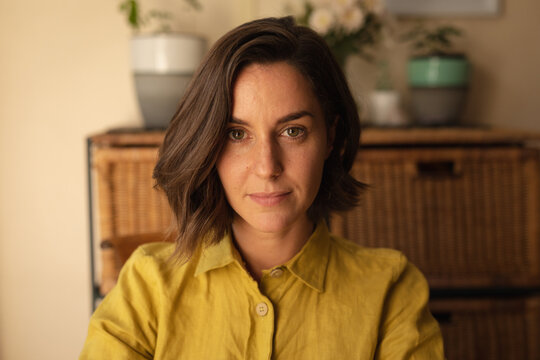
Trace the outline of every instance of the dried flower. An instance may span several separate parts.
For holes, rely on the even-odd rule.
[[[353,6],[344,11],[339,18],[339,22],[342,24],[343,28],[347,34],[353,33],[360,29],[364,22],[364,14],[362,10],[357,6]]]
[[[335,17],[334,13],[327,8],[318,8],[312,12],[309,18],[309,26],[320,34],[323,35],[327,34],[335,22]]]
[[[383,22],[382,0],[303,0],[303,6],[299,5],[298,0],[289,0],[289,9],[298,9],[294,12],[299,23],[310,27],[324,37],[340,64],[344,65],[347,58],[353,54],[357,54],[368,60],[373,58],[365,49],[374,46],[378,42]],[[297,11],[301,6],[303,11]]]

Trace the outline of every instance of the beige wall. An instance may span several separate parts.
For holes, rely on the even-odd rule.
[[[75,359],[84,339],[90,310],[85,136],[111,127],[139,125],[140,119],[128,66],[128,40],[130,34],[116,10],[118,2],[109,0],[78,1],[2,0],[0,4],[0,360],[51,359]],[[540,130],[539,72],[540,50],[537,36],[540,32],[540,3],[535,0],[507,0],[502,16],[489,20],[473,19],[459,21],[467,31],[467,49],[475,67],[471,101],[467,114],[472,122]],[[270,15],[281,8],[264,0],[237,0],[230,2],[215,0],[201,0],[206,7],[205,12],[190,18],[194,30],[204,34],[212,41],[229,28],[256,15]],[[356,74],[355,87],[362,89],[368,82],[358,70],[366,66],[353,61],[347,70]],[[398,83],[402,76],[398,65],[396,72]],[[394,59],[406,58],[402,51]]]

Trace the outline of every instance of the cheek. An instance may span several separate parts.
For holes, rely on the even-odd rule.
[[[319,188],[325,161],[326,149],[319,148],[315,148],[300,154],[302,155],[293,157],[293,161],[290,165],[290,169],[294,172],[293,176],[302,182],[303,187],[309,192],[316,192]]]
[[[226,193],[234,189],[238,183],[241,172],[241,168],[243,163],[240,159],[236,159],[231,153],[225,150],[217,161],[216,166],[217,171],[218,175]]]

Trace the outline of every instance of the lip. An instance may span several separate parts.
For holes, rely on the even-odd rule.
[[[265,193],[267,192],[251,193],[247,196],[256,203],[262,206],[273,206],[277,205],[287,198],[291,193],[290,191],[282,191],[278,192],[273,192]]]

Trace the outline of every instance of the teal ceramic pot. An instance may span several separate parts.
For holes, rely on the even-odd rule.
[[[413,87],[466,87],[469,83],[469,63],[465,56],[459,55],[454,56],[432,56],[416,57],[411,59],[408,64],[409,85]]]
[[[459,120],[464,106],[470,78],[470,65],[466,57],[462,55],[435,55],[410,58],[408,65],[408,80],[411,91],[411,101],[413,116],[419,125],[455,125]]]

